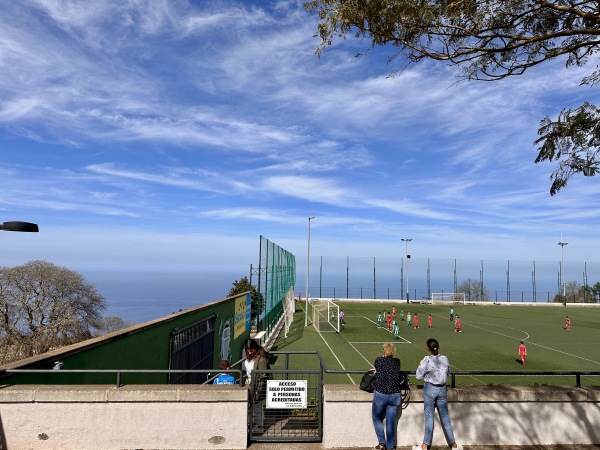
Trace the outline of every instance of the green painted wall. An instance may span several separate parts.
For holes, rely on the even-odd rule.
[[[217,369],[220,359],[229,359],[232,364],[241,358],[243,345],[250,335],[250,293],[215,302],[139,325],[104,337],[97,338],[42,355],[11,364],[8,368],[17,369],[52,369],[55,361],[62,361],[65,369],[132,369],[141,370],[156,369],[165,370],[169,369],[171,332],[175,329],[181,329],[215,315],[213,367]],[[116,374],[73,374],[56,372],[48,374],[5,374],[0,381],[4,384],[116,384]],[[163,384],[168,382],[168,374],[121,374],[121,384]],[[229,340],[223,333],[229,328]]]

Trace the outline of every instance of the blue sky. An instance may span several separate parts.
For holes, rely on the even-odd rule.
[[[319,41],[314,36],[316,21],[294,1],[42,1],[24,0],[0,5],[0,176],[0,221],[21,220],[39,223],[40,234],[1,233],[0,244],[1,265],[16,265],[38,258],[77,270],[238,272],[245,276],[251,263],[257,263],[260,234],[300,257],[306,257],[307,217],[311,215],[311,255],[390,257],[404,254],[403,238],[411,238],[412,257],[559,261],[561,232],[566,242],[565,261],[598,261],[599,178],[575,178],[556,197],[549,196],[551,164],[534,165],[536,132],[540,119],[586,101],[598,103],[597,91],[578,84],[589,68],[566,69],[562,59],[501,82],[458,82],[456,69],[441,63],[419,63],[390,78],[395,66],[387,63],[391,49],[379,49],[360,59],[353,56],[369,44],[355,39],[340,41],[318,58],[314,53]]]

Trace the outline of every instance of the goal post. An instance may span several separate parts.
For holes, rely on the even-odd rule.
[[[312,303],[312,319],[313,325],[318,332],[340,332],[339,313],[339,306],[333,302],[328,300],[324,300],[318,302]]]
[[[465,293],[443,292],[445,293],[431,293],[431,302],[434,304],[440,304],[444,303],[449,304],[465,304]]]
[[[336,332],[340,333],[340,315],[339,313],[340,309],[338,305],[331,301],[328,301],[328,314],[329,322]]]

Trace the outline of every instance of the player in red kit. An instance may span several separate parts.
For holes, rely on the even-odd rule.
[[[570,330],[571,326],[571,321],[569,317],[567,315],[566,317],[565,330]]]
[[[414,319],[414,329],[418,329],[419,327],[419,319],[417,314],[415,312]]]
[[[461,332],[461,321],[458,315],[456,315],[455,318],[455,332]]]
[[[428,320],[428,327],[431,328],[432,328],[432,317],[430,313],[427,320]]]
[[[520,344],[518,348],[519,352],[519,355],[521,359],[522,365],[525,365],[525,358],[527,355],[527,351],[526,347],[523,342],[524,341],[520,341]]]
[[[392,328],[392,317],[390,313],[388,312],[386,316],[386,318],[388,326],[388,330],[391,330]]]

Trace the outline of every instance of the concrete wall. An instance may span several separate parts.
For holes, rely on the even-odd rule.
[[[450,415],[456,442],[467,445],[482,444],[511,445],[554,444],[600,444],[600,387],[584,388],[558,387],[508,387],[460,387],[449,389]],[[370,447],[376,445],[377,441],[371,419],[371,408],[372,394],[364,393],[354,386],[342,385],[325,385],[324,390],[325,402],[323,448],[348,447]],[[421,443],[423,438],[423,414],[422,389],[412,388],[410,405],[404,410],[398,422],[397,446],[408,446]],[[445,440],[441,426],[436,416],[433,444],[445,447]]]
[[[247,389],[234,386],[198,386],[194,385],[176,386],[139,386],[115,388],[97,386],[13,386],[0,389],[0,435],[4,450],[37,449],[63,449],[67,450],[108,449],[245,449],[247,445]]]
[[[21,386],[0,387],[0,435],[4,449],[63,449],[68,450],[141,448],[164,449],[245,449],[247,445],[247,389],[234,386],[162,386],[158,385],[114,387],[100,386]],[[479,444],[520,445],[535,444],[600,444],[600,388],[543,387],[461,387],[449,390],[450,413],[457,442],[468,445]],[[326,385],[324,389],[323,448],[356,447],[374,447],[376,440],[371,420],[371,396],[350,385]],[[410,404],[398,422],[398,446],[410,446],[421,442],[423,430],[422,390],[413,388]],[[433,444],[442,446],[445,441],[437,418]]]

